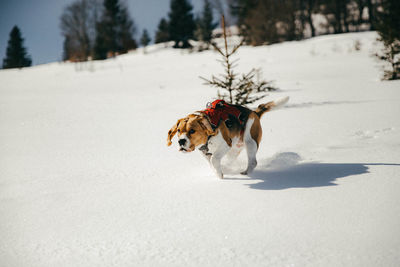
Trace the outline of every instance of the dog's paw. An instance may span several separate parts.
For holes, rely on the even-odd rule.
[[[248,174],[247,170],[245,171],[243,171],[239,174],[246,175]]]
[[[222,171],[221,168],[215,168],[214,165],[211,164],[211,166],[215,174],[218,178],[223,179],[223,175],[224,176]]]

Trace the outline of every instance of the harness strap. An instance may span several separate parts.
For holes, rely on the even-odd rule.
[[[212,153],[209,153],[208,143],[210,139],[213,136],[209,135],[211,136],[208,136],[208,140],[207,141],[204,145],[199,148],[200,151],[204,153],[203,154],[209,158],[212,156]]]
[[[229,122],[233,119],[238,121],[240,125],[244,126],[244,122],[242,116],[242,112],[237,106],[231,105],[227,103],[223,100],[219,99],[220,100],[215,100],[214,102],[210,103],[207,104],[207,108],[201,112],[207,116],[210,124],[214,130],[215,129],[219,126],[220,121],[223,120],[228,123],[228,128],[229,126]]]

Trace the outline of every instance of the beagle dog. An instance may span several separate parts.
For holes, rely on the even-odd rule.
[[[206,110],[196,112],[178,120],[176,124],[169,130],[167,140],[168,147],[172,144],[172,139],[177,132],[178,136],[179,151],[184,152],[191,152],[197,149],[202,152],[219,178],[223,179],[223,174],[221,166],[221,159],[226,155],[231,162],[236,158],[245,147],[247,153],[248,163],[245,171],[240,174],[248,174],[253,171],[257,164],[256,158],[256,154],[260,144],[262,135],[262,130],[260,120],[263,114],[282,106],[288,101],[289,97],[285,97],[276,101],[272,101],[258,106],[254,111],[242,106],[236,105],[231,105],[222,100],[217,100],[210,104]]]

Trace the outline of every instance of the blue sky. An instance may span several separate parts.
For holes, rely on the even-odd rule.
[[[60,61],[62,57],[62,47],[63,39],[59,27],[59,19],[62,13],[64,7],[76,0],[0,0],[0,65],[2,65],[2,61],[5,56],[5,52],[10,31],[15,24],[19,27],[25,40],[25,46],[32,58],[34,65],[56,61]],[[166,17],[169,10],[170,0],[124,0],[129,8],[130,13],[136,24],[138,31],[135,37],[139,40],[141,32],[145,28],[148,30],[153,40],[154,34],[161,17]],[[200,12],[203,4],[203,0],[190,0],[194,8],[194,13]]]

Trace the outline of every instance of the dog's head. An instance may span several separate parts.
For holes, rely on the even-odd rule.
[[[186,152],[190,152],[194,151],[196,147],[198,147],[207,143],[209,136],[215,135],[211,126],[206,117],[202,114],[191,114],[186,117],[178,120],[176,124],[170,129],[168,133],[167,144],[169,147],[172,143],[172,139],[177,132],[178,134],[179,151]]]

